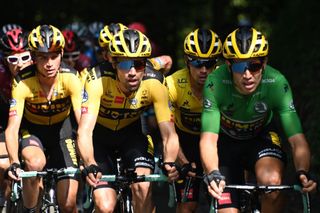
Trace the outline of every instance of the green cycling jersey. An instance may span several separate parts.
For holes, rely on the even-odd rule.
[[[262,75],[262,80],[254,93],[249,95],[241,95],[236,89],[233,84],[232,75],[228,69],[227,65],[223,65],[209,75],[206,81],[203,93],[204,96],[203,111],[201,119],[202,128],[201,132],[207,132],[218,133],[221,131],[233,138],[240,140],[245,140],[257,136],[262,129],[271,122],[274,114],[278,114],[287,137],[289,137],[298,133],[302,133],[301,123],[294,107],[291,89],[289,84],[285,77],[277,70],[267,65]]]

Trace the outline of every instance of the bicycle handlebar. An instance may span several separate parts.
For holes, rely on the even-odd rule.
[[[80,170],[76,168],[68,167],[70,168],[65,168],[57,170],[58,169],[47,169],[43,171],[25,171],[21,170],[20,174],[19,172],[19,177],[22,178],[38,177],[42,177],[45,176],[50,173],[59,175],[62,174],[68,175],[72,175],[80,173]]]
[[[166,181],[168,180],[167,176],[160,174],[151,174],[149,175],[138,175],[134,177],[121,176],[115,175],[103,175],[100,180],[103,181],[116,182],[114,181],[127,182],[153,182],[158,181],[158,182],[162,181]]]
[[[309,213],[311,212],[309,194],[302,191],[302,187],[299,185],[295,184],[293,185],[226,185],[225,188],[241,190],[255,191],[260,192],[269,192],[274,191],[289,190],[299,191],[302,197],[303,209],[303,213]],[[212,199],[210,207],[210,213],[218,212],[217,211],[217,201],[216,199]]]

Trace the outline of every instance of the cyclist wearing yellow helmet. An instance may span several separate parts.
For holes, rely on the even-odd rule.
[[[199,177],[203,172],[201,164],[199,151],[200,127],[200,120],[202,109],[202,92],[205,80],[209,74],[215,69],[222,50],[222,44],[217,34],[209,29],[199,28],[189,33],[186,37],[184,43],[184,48],[186,67],[177,71],[166,78],[170,99],[172,103],[175,117],[175,124],[180,143],[180,148],[177,163],[181,167],[180,178],[176,184],[178,203],[177,208],[177,212],[195,212],[199,195],[199,188],[201,180]]]
[[[200,149],[201,157],[206,175],[204,179],[208,186],[209,193],[218,200],[218,207],[221,212],[239,212],[239,195],[236,191],[224,189],[225,183],[232,184],[244,184],[244,168],[254,174],[259,185],[281,185],[286,160],[286,156],[282,148],[282,144],[278,129],[272,123],[274,115],[278,115],[285,133],[292,148],[292,153],[298,179],[303,187],[303,191],[310,192],[316,188],[316,183],[309,177],[310,157],[310,151],[301,127],[300,121],[294,106],[291,89],[285,77],[277,70],[266,64],[269,47],[266,38],[262,33],[251,27],[240,27],[228,35],[223,46],[223,53],[226,63],[209,75],[204,86],[204,107],[201,119],[202,128],[201,132]],[[279,192],[274,192],[262,196],[262,212],[282,212],[283,199]]]
[[[77,158],[72,135],[72,129],[69,117],[70,110],[72,105],[77,121],[80,121],[82,94],[81,96],[82,88],[81,82],[77,75],[77,71],[61,62],[63,53],[64,43],[64,38],[60,30],[50,25],[40,25],[31,31],[28,38],[28,43],[34,58],[35,64],[24,69],[15,76],[10,104],[8,126],[5,132],[7,148],[11,165],[9,169],[9,176],[15,180],[19,180],[18,175],[20,171],[20,161],[18,155],[18,147],[20,146],[21,152],[21,156],[24,162],[24,170],[40,171],[46,166],[50,168],[56,168],[77,167]],[[76,212],[76,197],[78,181],[68,176],[59,176],[57,184],[57,199],[61,212]],[[25,212],[35,212],[38,200],[40,185],[40,178],[31,178],[24,182],[23,189]],[[21,123],[22,138],[20,144],[18,142],[18,132]]]
[[[171,163],[175,161],[179,146],[177,137],[172,120],[172,115],[168,105],[169,99],[167,90],[162,80],[155,76],[145,76],[146,60],[151,54],[151,47],[148,38],[139,31],[127,29],[114,35],[109,45],[112,66],[116,71],[104,70],[97,66],[88,71],[88,76],[85,85],[85,94],[82,106],[82,115],[78,130],[78,143],[80,155],[84,162],[87,183],[94,187],[93,196],[95,200],[95,209],[100,212],[112,212],[116,204],[116,193],[113,183],[99,182],[100,174],[116,174],[116,170],[111,166],[115,164],[114,155],[117,149],[126,167],[135,169],[138,174],[150,174],[154,168],[153,155],[153,149],[146,136],[142,133],[140,116],[147,107],[154,106],[160,130],[163,136],[164,154],[164,162]],[[151,212],[153,208],[150,184],[149,182],[132,184],[134,212]],[[165,167],[168,172],[169,178],[173,179],[177,177],[177,170],[166,163]]]

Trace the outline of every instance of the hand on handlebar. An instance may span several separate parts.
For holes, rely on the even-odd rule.
[[[226,185],[225,178],[220,172],[219,170],[214,170],[208,174],[204,176],[204,181],[207,185],[208,187],[208,191],[211,195],[212,196],[217,199],[221,199],[221,196],[225,186]]]
[[[82,173],[86,178],[86,180],[89,185],[93,187],[96,187],[99,182],[99,181],[102,176],[102,171],[100,167],[94,164],[89,165],[91,166],[84,167],[83,171],[82,169]]]

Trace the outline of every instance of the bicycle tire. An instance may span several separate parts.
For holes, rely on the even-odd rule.
[[[23,212],[23,203],[21,199],[20,199],[18,200],[17,200],[13,202],[9,200],[8,202],[7,200],[7,204],[5,208],[6,208],[5,212],[8,213],[12,213]]]
[[[49,206],[45,209],[45,213],[59,213],[59,210],[54,206]]]

